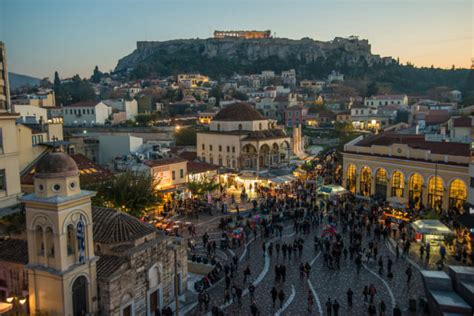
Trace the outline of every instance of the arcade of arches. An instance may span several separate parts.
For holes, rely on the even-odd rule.
[[[368,197],[376,197],[384,200],[391,197],[398,197],[405,200],[410,208],[417,209],[424,207],[430,207],[439,211],[443,209],[452,209],[461,211],[467,198],[467,186],[464,180],[457,178],[452,178],[447,180],[440,176],[434,176],[427,177],[417,172],[406,174],[401,170],[396,169],[390,172],[384,168],[373,169],[368,166],[363,166],[359,168],[354,164],[350,163],[345,168],[344,185],[346,189],[355,194]]]
[[[256,146],[252,143],[245,144],[242,148],[241,161],[241,165],[243,169],[251,169],[264,168],[277,167],[284,163],[288,163],[290,155],[291,148],[288,142],[285,141],[280,144],[275,143],[271,144],[262,144],[258,151]]]

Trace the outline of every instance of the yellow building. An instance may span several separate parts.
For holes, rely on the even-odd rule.
[[[195,88],[199,86],[204,83],[209,82],[209,77],[199,74],[179,74],[177,80],[179,85],[180,85],[186,88]]]
[[[154,177],[157,182],[157,189],[162,190],[170,190],[178,188],[185,185],[186,181],[187,169],[187,160],[177,157],[173,158],[169,158],[152,161],[145,161],[144,165],[149,168],[150,174]]]
[[[368,197],[378,196],[383,199],[394,199],[416,209],[424,206],[439,210],[455,209],[460,211],[467,198],[467,190],[469,182],[469,166],[470,158],[469,144],[457,143],[426,142],[423,135],[405,135],[393,133],[383,133],[365,139],[361,136],[348,143],[344,146],[343,159],[343,185],[353,193]]]
[[[98,259],[94,252],[91,198],[96,193],[81,190],[79,183],[79,172],[75,163],[69,156],[61,152],[52,152],[45,157],[36,165],[35,188],[35,193],[25,196],[22,200],[25,204],[28,245],[29,293],[29,306],[32,314],[45,313],[49,315],[79,315],[83,311],[94,315],[98,311],[97,292],[96,263]]]
[[[265,169],[277,167],[288,164],[290,157],[292,140],[282,129],[276,128],[275,122],[265,118],[249,104],[245,103],[234,103],[221,110],[210,123],[210,127],[208,131],[199,131],[197,134],[197,154],[200,161],[237,170],[247,170],[255,172]]]
[[[18,204],[18,198],[21,194],[19,168],[19,151],[16,131],[15,122],[18,117],[17,113],[11,113],[11,108],[9,90],[8,73],[6,55],[4,44],[0,41],[0,208],[10,207]]]

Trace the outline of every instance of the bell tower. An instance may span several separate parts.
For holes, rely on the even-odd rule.
[[[37,163],[34,182],[35,192],[24,197],[21,201],[25,203],[29,261],[28,266],[30,309],[33,314],[39,314],[75,316],[89,314],[96,314],[98,309],[97,298],[96,264],[97,258],[94,253],[92,221],[91,198],[95,193],[80,189],[79,176],[79,171],[76,164],[72,158],[63,152],[56,150],[44,157]]]

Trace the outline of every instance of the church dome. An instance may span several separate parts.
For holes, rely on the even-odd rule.
[[[253,107],[250,104],[242,102],[238,102],[240,103],[235,103],[230,105],[226,107],[216,114],[213,120],[216,121],[256,121],[265,120],[265,118]]]
[[[37,164],[35,170],[35,178],[51,178],[62,177],[75,176],[79,175],[79,171],[76,163],[70,156],[63,152],[57,151],[48,154],[41,159]]]

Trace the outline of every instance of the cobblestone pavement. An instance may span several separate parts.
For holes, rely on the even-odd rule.
[[[340,305],[339,315],[367,315],[367,305],[362,294],[363,286],[373,284],[377,290],[375,301],[378,310],[378,305],[383,298],[390,316],[394,304],[398,304],[403,311],[403,315],[410,315],[407,311],[409,298],[418,299],[424,292],[419,271],[412,266],[413,275],[410,285],[407,285],[405,271],[409,263],[401,258],[397,260],[387,240],[379,242],[379,253],[384,257],[384,269],[389,255],[394,263],[392,269],[394,276],[391,280],[384,274],[378,274],[378,264],[366,265],[357,276],[354,261],[341,259],[341,270],[331,270],[323,266],[323,256],[313,249],[313,239],[316,234],[320,236],[321,227],[307,235],[295,235],[291,221],[285,223],[286,227],[283,232],[283,238],[270,237],[266,239],[267,243],[271,241],[275,244],[279,242],[291,243],[295,239],[301,238],[305,240],[304,249],[302,258],[296,257],[283,259],[281,253],[278,259],[274,250],[272,257],[263,255],[262,246],[262,240],[259,236],[256,241],[252,240],[247,245],[226,252],[228,260],[235,254],[240,258],[238,273],[234,283],[243,288],[244,294],[241,307],[236,304],[224,304],[224,294],[225,282],[220,282],[209,290],[211,300],[209,307],[215,305],[221,307],[226,315],[250,315],[250,298],[246,289],[251,281],[256,286],[255,299],[261,315],[326,315],[326,308],[325,304],[328,298],[337,299]],[[219,220],[204,219],[199,223],[198,237],[205,231],[210,232],[211,239],[220,238],[220,233],[217,227]],[[276,283],[274,270],[276,263],[284,263],[287,268],[287,277],[285,282]],[[274,308],[270,293],[273,286],[284,291],[286,296],[281,308],[278,299]],[[299,267],[301,262],[310,263],[312,267],[309,280],[300,278]],[[354,292],[352,309],[348,309],[346,292],[350,286]],[[251,270],[250,280],[243,284],[243,271],[248,264]],[[200,312],[197,304],[187,315],[211,315],[204,311]],[[308,310],[308,294],[313,295],[314,303],[310,312]],[[348,234],[344,236],[344,244],[348,246]],[[364,240],[363,248],[367,246],[368,241]]]

